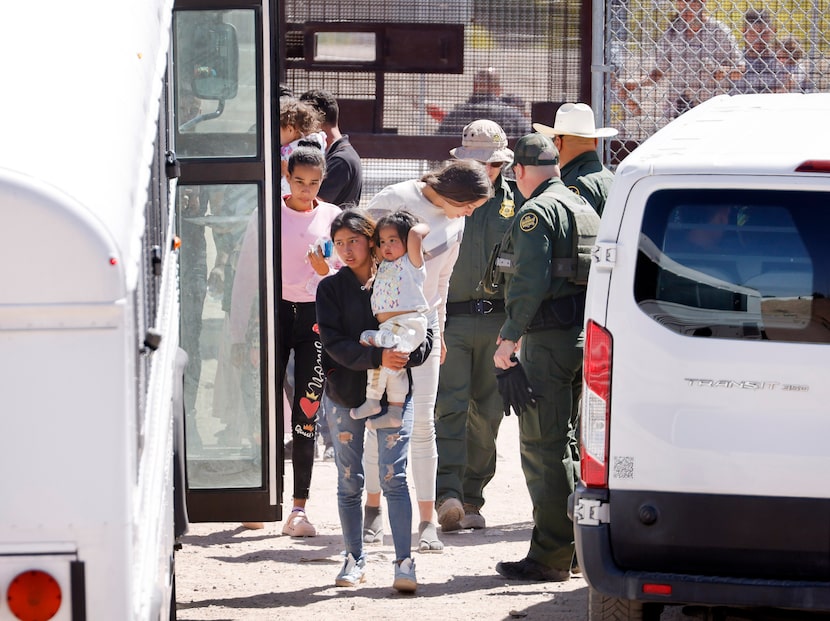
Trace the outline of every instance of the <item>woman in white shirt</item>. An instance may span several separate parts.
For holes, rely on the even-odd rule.
[[[477,162],[469,160],[454,160],[416,180],[410,180],[388,186],[375,195],[368,205],[369,212],[377,219],[389,212],[405,209],[428,224],[430,231],[423,241],[427,273],[423,289],[430,308],[427,312],[428,325],[441,347],[433,347],[432,353],[424,364],[412,369],[414,414],[414,422],[411,440],[411,465],[420,515],[419,532],[419,551],[424,552],[439,552],[443,549],[433,521],[436,485],[437,453],[434,425],[434,410],[440,365],[444,359],[446,349],[441,335],[445,320],[445,308],[450,276],[457,258],[464,227],[464,218],[493,196],[494,191],[485,168]],[[368,494],[364,519],[364,541],[370,543],[382,540],[382,520],[380,514],[380,487],[377,463],[376,442],[369,441],[364,455],[366,488]]]

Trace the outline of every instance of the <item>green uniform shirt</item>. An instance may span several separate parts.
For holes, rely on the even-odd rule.
[[[555,258],[570,258],[572,254],[573,220],[565,204],[585,203],[566,187],[559,178],[553,178],[539,185],[517,212],[503,251],[513,254],[514,273],[508,276],[505,288],[505,302],[507,318],[500,331],[500,337],[516,342],[525,331],[543,300],[569,296],[586,289],[570,282],[565,278],[551,278],[551,261]]]
[[[463,302],[480,299],[503,299],[502,290],[493,295],[487,294],[479,284],[487,268],[489,257],[495,245],[500,242],[512,223],[517,207],[514,201],[521,196],[516,190],[514,181],[505,179],[502,174],[496,180],[494,197],[465,217],[465,227],[457,261],[453,269],[449,285],[448,302]]]
[[[565,165],[561,167],[561,180],[570,190],[586,199],[596,212],[601,216],[614,177],[613,173],[602,165],[596,151],[589,151],[579,155]]]

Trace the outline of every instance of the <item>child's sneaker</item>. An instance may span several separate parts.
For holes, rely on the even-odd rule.
[[[282,531],[282,535],[288,535],[292,537],[312,537],[316,536],[316,529],[308,520],[304,510],[298,509],[294,509],[285,521]]]
[[[347,553],[343,567],[337,576],[335,582],[335,586],[348,587],[354,587],[365,581],[365,557],[356,561],[351,553]]]
[[[415,563],[411,558],[407,558],[395,563],[395,576],[393,584],[393,588],[402,593],[414,593],[417,587],[417,583],[415,571]]]

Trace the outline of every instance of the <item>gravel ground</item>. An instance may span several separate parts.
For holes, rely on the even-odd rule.
[[[586,618],[587,584],[580,576],[565,583],[509,583],[495,573],[495,564],[501,560],[518,560],[526,554],[532,526],[531,506],[519,462],[516,417],[505,418],[499,440],[497,474],[486,490],[487,503],[482,512],[487,520],[487,529],[444,534],[445,551],[441,554],[414,554],[419,585],[416,595],[402,595],[391,589],[394,553],[387,523],[384,543],[369,547],[367,581],[356,589],[334,587],[334,579],[342,563],[342,542],[336,503],[336,468],[332,461],[316,461],[308,514],[318,529],[317,538],[295,539],[280,535],[282,524],[267,524],[265,530],[249,531],[234,523],[192,525],[177,559],[178,620],[185,621],[208,620],[317,619],[321,620],[371,618],[376,621],[398,619],[416,614],[425,619],[452,618],[484,619],[571,620]],[[417,525],[413,525],[413,547],[417,542]],[[285,488],[291,490],[289,466]]]
[[[487,529],[442,534],[446,550],[441,554],[414,554],[419,585],[415,595],[402,595],[392,589],[394,552],[387,524],[384,543],[368,547],[367,582],[356,588],[334,587],[334,579],[342,564],[342,541],[336,503],[336,469],[333,461],[316,461],[308,514],[319,532],[315,538],[295,539],[281,535],[282,523],[267,524],[264,530],[247,530],[237,523],[193,524],[177,557],[177,617],[179,621],[247,621],[292,619],[397,621],[414,618],[489,621],[519,619],[530,621],[586,621],[588,583],[579,575],[564,583],[507,582],[495,572],[495,564],[502,560],[518,560],[526,555],[532,527],[530,501],[519,462],[517,419],[504,418],[498,444],[497,474],[485,491],[487,502],[482,512],[487,520]],[[662,621],[714,620],[723,621],[817,621],[830,616],[767,611],[726,611],[669,607],[661,615]],[[285,489],[292,490],[290,465],[287,469]],[[417,543],[417,530],[413,525],[413,550]]]

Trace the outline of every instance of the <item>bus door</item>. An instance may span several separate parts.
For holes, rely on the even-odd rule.
[[[267,3],[177,0],[174,7],[171,77],[172,139],[180,172],[177,190],[178,234],[180,238],[181,344],[189,359],[185,372],[184,391],[188,519],[192,521],[276,521],[281,519],[282,475],[282,403],[275,396],[274,317],[265,309],[274,309],[273,185],[274,166],[271,155],[279,152],[271,120],[279,117],[270,107],[279,101],[271,95],[272,53]]]

